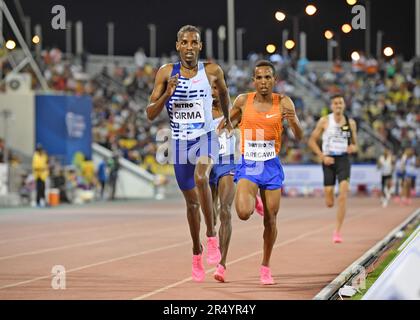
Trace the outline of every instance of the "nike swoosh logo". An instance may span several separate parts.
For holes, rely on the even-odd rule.
[[[192,80],[192,83],[195,84],[200,82],[201,81],[203,80],[201,79],[197,79],[199,80]]]
[[[266,117],[267,119],[277,116],[276,114],[272,115],[266,115]]]

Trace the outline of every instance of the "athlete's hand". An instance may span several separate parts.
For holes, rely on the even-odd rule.
[[[225,121],[226,125],[225,124],[225,129],[227,132],[227,138],[229,138],[233,135],[234,131],[233,125],[232,124],[230,120],[230,119]]]
[[[175,91],[178,84],[178,80],[179,76],[177,73],[175,76],[169,78],[169,80],[168,80],[165,94],[169,96],[172,96],[174,92]]]
[[[219,123],[216,129],[216,133],[220,136],[222,134],[226,127],[226,121],[224,117]]]
[[[283,108],[282,117],[288,121],[288,122],[292,122],[296,120],[296,114],[295,109],[287,106],[284,106]]]
[[[347,153],[349,154],[356,153],[357,151],[357,149],[355,145],[354,144],[350,144],[347,148]]]
[[[322,158],[322,162],[327,166],[333,165],[335,162],[334,158],[333,157],[325,156]]]

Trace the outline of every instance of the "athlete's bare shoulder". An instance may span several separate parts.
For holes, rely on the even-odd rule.
[[[325,116],[322,116],[319,120],[320,123],[324,124],[328,123],[328,115],[323,115]]]
[[[316,127],[316,129],[321,130],[325,130],[328,126],[328,115],[324,115],[326,116],[322,116],[318,121]]]
[[[243,93],[243,94],[238,95],[235,100],[233,104],[233,108],[238,108],[242,109],[245,106],[247,99],[248,94],[247,93]]]
[[[168,79],[173,69],[173,63],[168,63],[163,65],[158,69],[158,73],[156,74],[164,75],[168,75]]]
[[[274,93],[274,95],[275,95],[279,96],[280,102],[283,106],[283,107],[290,108],[294,109],[294,104],[292,99],[288,96],[287,95]]]
[[[219,73],[223,74],[223,71],[221,67],[217,64],[213,62],[207,61],[208,62],[204,62],[204,66],[207,73],[210,74],[217,76]]]
[[[352,126],[356,126],[356,121],[354,119],[350,118],[349,120],[349,124]]]

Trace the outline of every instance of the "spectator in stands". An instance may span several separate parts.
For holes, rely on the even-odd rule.
[[[118,175],[120,167],[119,160],[119,156],[117,152],[114,152],[113,156],[108,160],[109,173],[109,177],[110,195],[110,200],[115,200],[116,186],[118,178]]]
[[[412,74],[413,79],[420,80],[420,56],[417,56],[413,59]]]
[[[63,203],[70,203],[69,199],[67,198],[66,187],[66,177],[65,177],[63,168],[60,166],[56,166],[56,167],[51,178],[51,183],[53,188],[55,188],[59,190],[60,198],[60,202]]]
[[[147,57],[143,48],[141,47],[139,47],[134,56],[134,60],[136,65],[138,68],[142,68],[144,67],[146,63]]]
[[[45,207],[46,202],[45,201],[45,183],[48,177],[49,172],[48,169],[48,157],[46,152],[41,144],[37,144],[35,152],[33,156],[32,162],[32,166],[34,178],[36,182],[36,203],[38,207]]]
[[[5,162],[4,159],[5,144],[3,139],[1,137],[0,140],[0,163]]]
[[[100,184],[100,197],[102,201],[104,198],[104,192],[107,180],[107,165],[104,159],[103,158],[99,164],[97,172],[97,178]]]
[[[298,60],[297,69],[298,73],[302,75],[306,75],[307,71],[308,64],[309,62],[307,58],[306,57],[302,57]]]
[[[95,188],[96,184],[95,169],[93,161],[91,159],[87,159],[82,162],[81,167],[81,174],[83,178],[84,184],[86,189],[90,190]]]

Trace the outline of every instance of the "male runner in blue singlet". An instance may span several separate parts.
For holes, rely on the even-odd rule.
[[[202,261],[202,247],[200,241],[200,205],[203,212],[206,224],[207,246],[207,261],[210,265],[219,263],[221,256],[216,231],[213,220],[213,208],[211,191],[209,183],[209,175],[214,162],[218,160],[219,144],[215,130],[212,115],[212,100],[211,87],[213,83],[217,86],[227,131],[231,133],[232,129],[229,116],[229,108],[230,102],[228,92],[221,67],[217,64],[199,62],[199,54],[202,48],[200,32],[195,26],[187,25],[178,30],[176,48],[180,57],[180,62],[163,65],[157,73],[154,87],[147,110],[148,120],[154,120],[161,112],[165,106],[169,116],[172,133],[172,148],[175,173],[177,181],[186,201],[188,222],[193,244],[192,276],[194,281],[204,281],[205,272]]]

